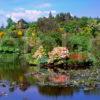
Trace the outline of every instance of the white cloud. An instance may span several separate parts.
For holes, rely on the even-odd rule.
[[[50,8],[52,5],[49,3],[42,3],[44,4],[39,4],[35,6],[38,8]]]
[[[15,8],[14,11],[24,11],[25,9],[26,8],[19,7],[17,8]]]
[[[11,17],[15,22],[22,18],[26,20],[27,21],[31,22],[32,21],[36,21],[39,17],[48,16],[48,15],[50,11],[45,11],[37,10],[25,10],[17,12],[16,11],[11,13],[7,15],[7,17]],[[54,15],[56,12],[55,10],[54,10],[51,11]]]
[[[45,17],[43,16],[48,17],[48,15],[50,11],[46,10],[48,11],[36,10],[26,10],[28,9],[20,8],[18,11],[18,7],[17,9],[11,12],[0,11],[0,27],[2,24],[7,25],[7,21],[6,23],[7,19],[8,18],[10,18],[8,17],[12,18],[12,20],[16,22],[21,19],[23,18],[25,20],[29,22],[35,21],[40,17]],[[55,15],[56,13],[56,11],[55,10],[51,10],[52,14]]]

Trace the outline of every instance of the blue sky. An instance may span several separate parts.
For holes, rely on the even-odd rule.
[[[0,26],[2,23],[6,24],[6,20],[9,16],[10,17],[15,21],[17,21],[21,18],[23,18],[28,21],[36,21],[37,19],[38,18],[42,16],[48,16],[48,14],[51,10],[54,15],[57,13],[62,12],[69,12],[73,15],[75,15],[79,17],[83,16],[94,17],[100,17],[100,0],[0,0]]]

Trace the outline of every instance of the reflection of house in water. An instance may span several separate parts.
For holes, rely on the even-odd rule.
[[[79,92],[79,88],[69,87],[61,87],[53,86],[55,87],[49,86],[39,86],[38,88],[39,92],[43,95],[52,96],[64,96],[68,95],[72,96],[74,93],[75,92]]]

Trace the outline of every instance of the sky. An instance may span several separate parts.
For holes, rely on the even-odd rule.
[[[34,21],[35,21],[40,17],[46,16],[47,17],[50,11],[51,11],[53,15],[56,15],[57,13],[64,12],[69,12],[73,15],[80,17],[84,16],[91,17],[100,17],[100,0],[0,0],[0,26],[3,25],[7,25],[7,21],[6,23],[7,18],[11,17],[13,20],[13,21],[17,22],[18,20],[22,18],[29,22]]]

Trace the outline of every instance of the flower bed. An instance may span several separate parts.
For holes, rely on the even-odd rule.
[[[91,66],[92,64],[93,66],[93,61],[91,59],[91,55],[89,53],[85,52],[79,52],[69,53],[69,50],[65,47],[55,47],[52,51],[48,53],[48,55],[46,54],[44,49],[41,45],[34,54],[33,57],[37,63],[40,63],[42,67],[47,68],[57,69],[58,68],[64,69],[68,69],[72,68],[70,69],[83,68],[87,68]]]

